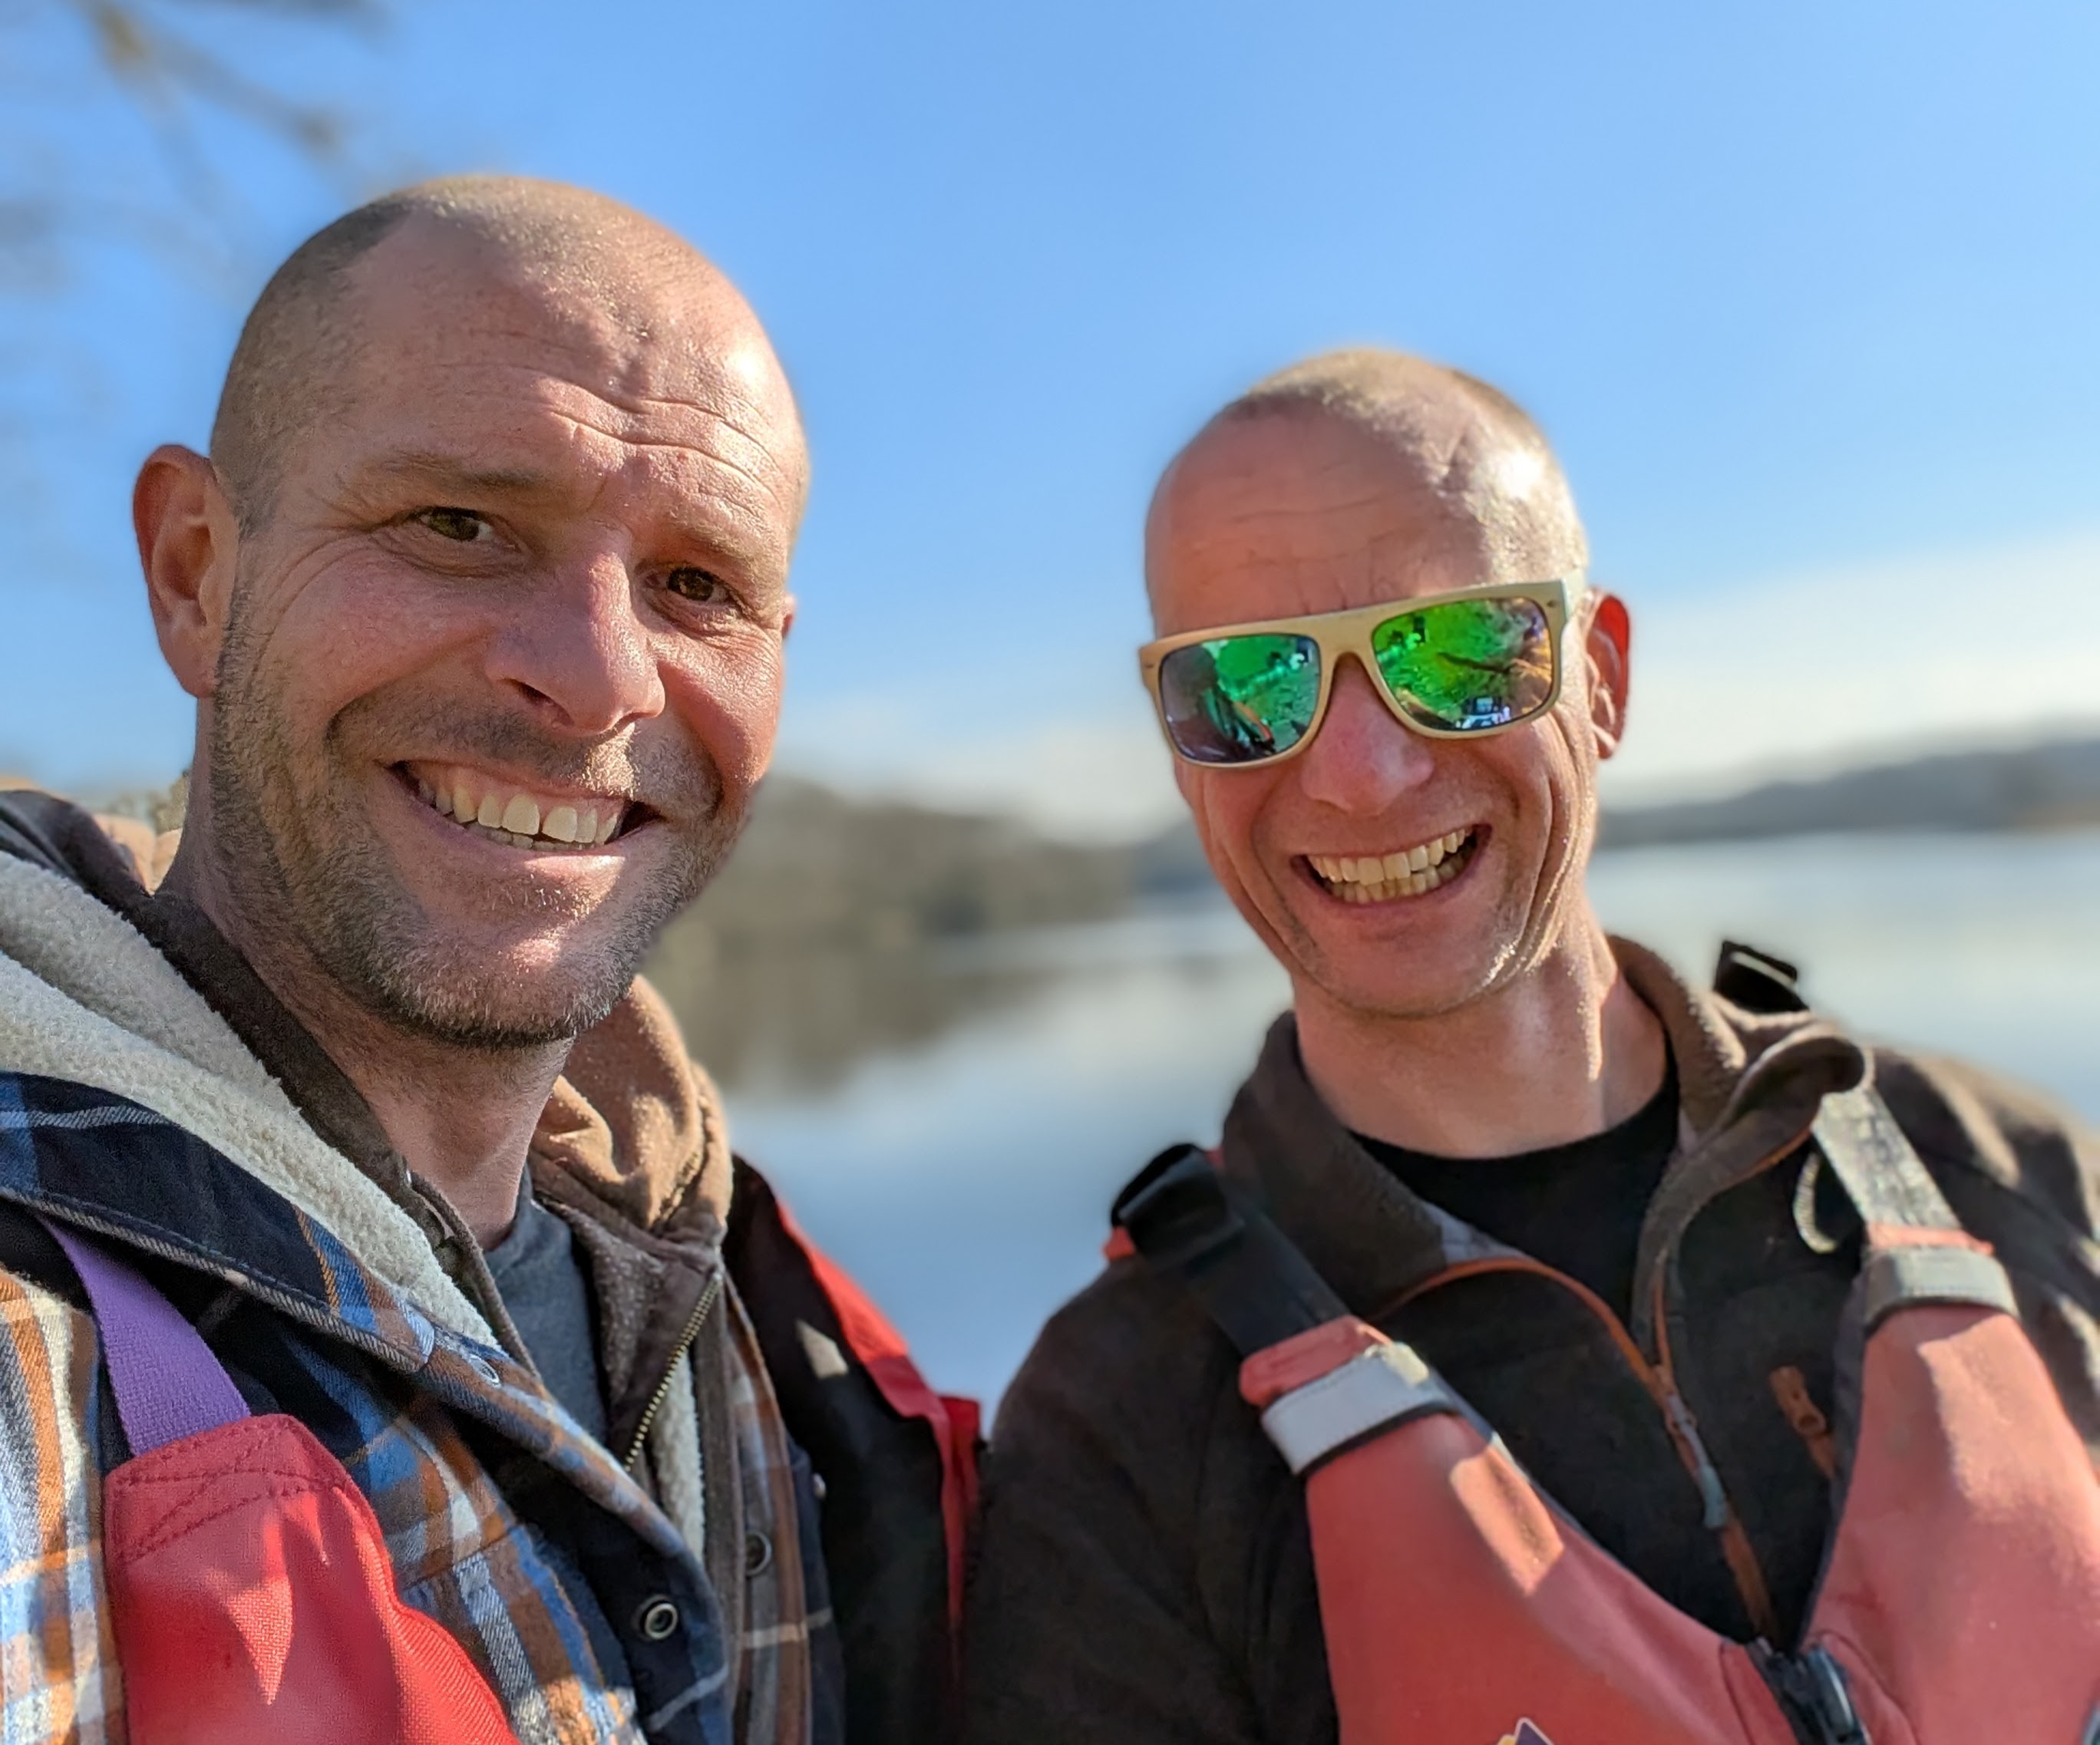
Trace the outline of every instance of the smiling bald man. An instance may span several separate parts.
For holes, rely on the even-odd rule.
[[[48,795],[10,795],[0,806],[0,1281],[13,1338],[0,1352],[0,1443],[9,1494],[38,1503],[4,1514],[8,1740],[131,1736],[611,1740],[938,1740],[949,1722],[947,1620],[969,1432],[886,1343],[878,1381],[858,1351],[880,1320],[792,1232],[762,1180],[731,1157],[714,1094],[637,967],[731,849],[774,743],[808,457],[792,395],[759,321],[727,279],[678,237],[610,200],[552,184],[479,178],[409,188],[346,216],[303,245],[262,292],[230,364],[209,456],[163,447],[139,475],[134,521],[160,646],[197,710],[188,818],[179,839],[127,854],[118,835]],[[284,1598],[297,1672],[263,1663],[271,1629],[218,1613],[247,1579],[194,1537],[153,1553],[176,1583],[196,1651],[179,1728],[156,1677],[132,1545],[106,1527],[165,1449],[137,1395],[155,1368],[190,1376],[249,1424],[293,1421],[368,1508],[390,1571],[362,1617],[393,1646],[337,1665],[354,1634],[293,1628],[318,1602]],[[429,1706],[420,1681],[439,1662],[480,1719]],[[140,1334],[139,1301],[174,1307]],[[443,1637],[396,1625],[404,1603]]]
[[[1420,358],[1364,350],[1312,359],[1255,386],[1198,432],[1158,484],[1145,558],[1158,637],[1140,659],[1216,881],[1289,976],[1293,996],[1226,1117],[1218,1151],[1167,1151],[1124,1191],[1110,1268],[1051,1322],[999,1408],[970,1615],[967,1738],[992,1745],[1848,1745],[1904,1738],[2085,1738],[2100,1721],[2100,1139],[2038,1096],[1959,1064],[1867,1046],[1803,1004],[1782,966],[1736,949],[1711,992],[1600,924],[1586,892],[1599,765],[1620,744],[1632,691],[1628,609],[1586,578],[1586,540],[1560,468],[1533,421],[1492,386]]]

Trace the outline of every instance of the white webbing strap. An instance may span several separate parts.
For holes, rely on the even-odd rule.
[[[1961,1227],[1938,1186],[1877,1093],[1869,1085],[1824,1096],[1812,1129],[1818,1147],[1866,1224],[1919,1229],[1959,1231]]]
[[[1868,1333],[1899,1308],[1930,1304],[1968,1304],[1997,1310],[2018,1316],[2018,1310],[2007,1273],[1996,1259],[1970,1246],[1895,1246],[1870,1252],[1864,1272],[1864,1324]]]
[[[1296,1474],[1302,1474],[1325,1458],[1379,1430],[1429,1412],[1458,1412],[1457,1402],[1411,1346],[1396,1342],[1374,1346],[1322,1376],[1277,1398],[1262,1414],[1262,1426]]]

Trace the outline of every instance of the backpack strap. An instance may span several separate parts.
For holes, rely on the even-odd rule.
[[[1863,1086],[1825,1096],[1812,1130],[1817,1148],[1860,1214],[1868,1234],[1863,1273],[1864,1324],[1868,1332],[1899,1308],[1930,1303],[1971,1304],[2018,1314],[2012,1288],[2003,1267],[1986,1246],[1970,1238],[1877,1091]]]
[[[135,1458],[168,1443],[248,1417],[249,1409],[227,1373],[195,1329],[163,1294],[133,1267],[95,1240],[61,1223],[40,1216],[39,1221],[69,1258],[90,1300],[121,1422]]]
[[[1375,1434],[1427,1412],[1462,1413],[1461,1404],[1414,1351],[1354,1318],[1341,1298],[1241,1187],[1222,1176],[1202,1150],[1184,1144],[1162,1152],[1118,1197],[1112,1216],[1153,1270],[1189,1289],[1242,1355],[1240,1392],[1260,1411],[1264,1431],[1294,1472],[1302,1476]]]
[[[1154,1271],[1178,1280],[1191,1291],[1244,1357],[1350,1315],[1343,1301],[1240,1188],[1221,1175],[1203,1150],[1185,1144],[1162,1152],[1119,1193],[1110,1214]]]
[[[1987,1249],[1967,1236],[1943,1196],[1877,1091],[1864,1086],[1824,1097],[1812,1130],[1818,1152],[1860,1214],[1868,1236],[1863,1271],[1865,1325],[1868,1332],[1899,1307],[1922,1303],[1970,1303],[2017,1312],[2006,1274]],[[1798,966],[1759,948],[1731,940],[1721,946],[1713,981],[1716,993],[1747,1011],[1768,1015],[1807,1011]]]

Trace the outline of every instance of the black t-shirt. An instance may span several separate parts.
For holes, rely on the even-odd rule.
[[[1359,1135],[1369,1152],[1418,1196],[1487,1235],[1586,1285],[1623,1320],[1630,1319],[1639,1236],[1646,1209],[1675,1146],[1679,1121],[1678,1085],[1673,1061],[1656,1096],[1627,1121],[1599,1135],[1568,1144],[1499,1158],[1451,1158],[1412,1150]]]

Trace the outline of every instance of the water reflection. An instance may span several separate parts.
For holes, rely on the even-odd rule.
[[[951,948],[792,948],[724,956],[678,951],[675,937],[646,971],[677,1013],[690,1048],[726,1090],[772,1096],[821,1095],[838,1088],[867,1059],[924,1047],[960,1025],[1029,1000],[1056,976],[1052,967],[973,961]]]
[[[666,985],[699,1055],[729,1083],[735,1139],[788,1193],[806,1226],[877,1294],[941,1383],[995,1397],[1045,1315],[1094,1273],[1112,1192],[1155,1148],[1178,1139],[1209,1139],[1286,991],[1282,976],[1229,910],[1215,901],[1125,920],[831,963],[770,957],[747,967],[703,964]],[[1865,1033],[1965,1055],[2051,1090],[2100,1122],[2100,835],[2049,838],[1952,837],[1811,839],[1632,851],[1600,860],[1593,882],[1607,924],[1642,939],[1702,978],[1724,933],[1752,941],[1804,963],[1811,997]]]

